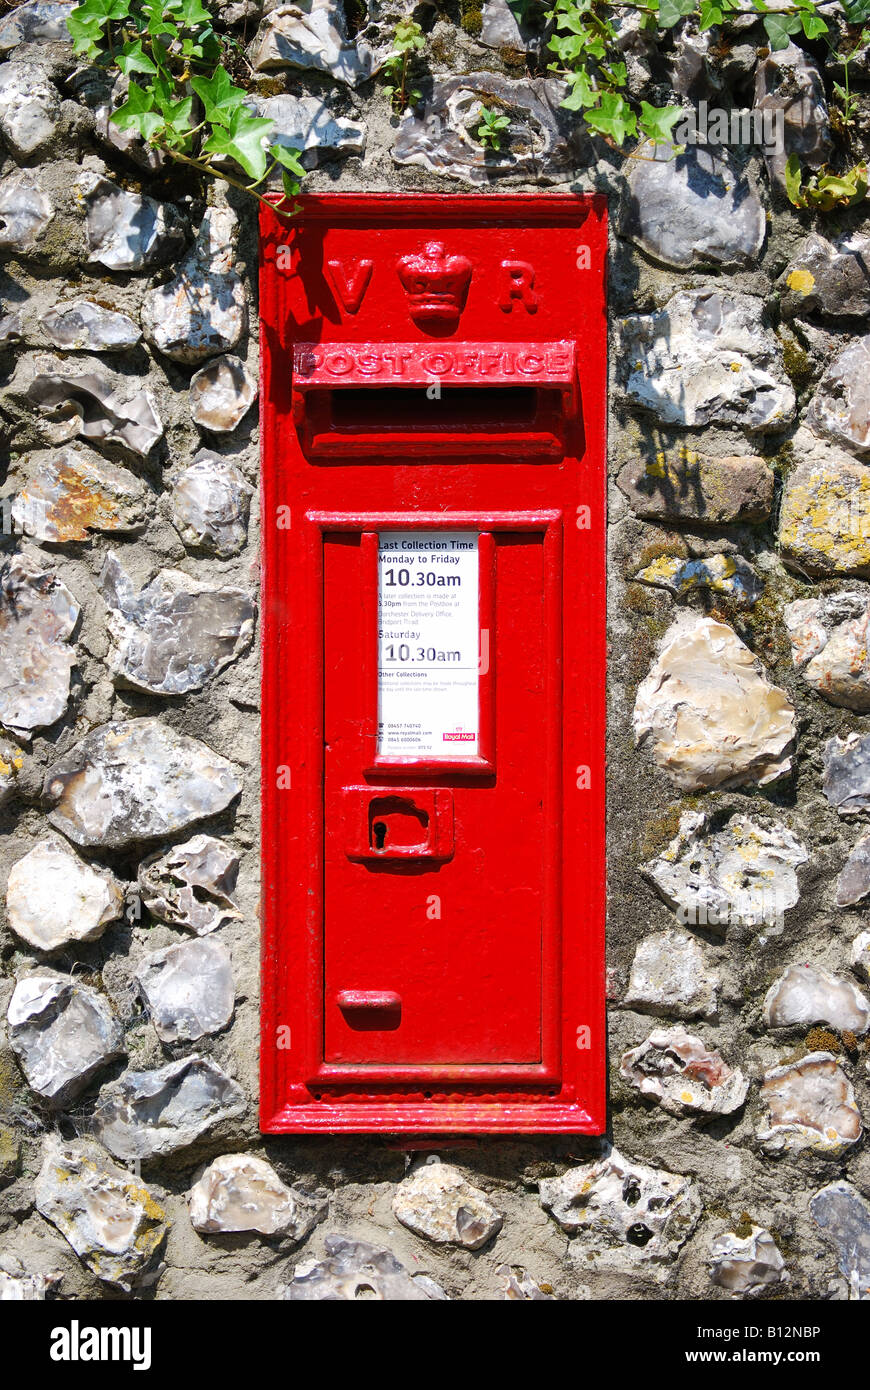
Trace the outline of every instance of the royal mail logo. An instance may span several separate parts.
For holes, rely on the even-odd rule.
[[[443,732],[442,737],[443,741],[452,742],[473,742],[475,738],[474,732],[458,731]]]
[[[403,257],[397,262],[397,272],[408,299],[410,315],[415,323],[431,331],[455,327],[464,308],[472,273],[472,262],[462,254],[448,254],[442,242],[433,241],[426,244],[423,251]]]

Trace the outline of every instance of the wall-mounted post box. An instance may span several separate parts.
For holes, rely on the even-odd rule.
[[[604,1130],[604,851],[606,216],[601,198],[535,194],[511,196],[311,195],[291,223],[265,210],[261,229],[264,620],[262,1129],[271,1132],[587,1132]]]

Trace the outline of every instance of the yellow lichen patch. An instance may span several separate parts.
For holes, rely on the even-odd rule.
[[[815,286],[815,280],[813,275],[807,269],[797,269],[788,274],[787,281],[788,288],[796,293],[804,295],[808,294]]]

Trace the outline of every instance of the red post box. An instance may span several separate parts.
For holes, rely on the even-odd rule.
[[[603,930],[604,860],[606,209],[599,197],[310,195],[292,224],[266,209],[261,228],[263,489],[263,888],[262,1129],[268,1132],[601,1132],[605,1127]]]

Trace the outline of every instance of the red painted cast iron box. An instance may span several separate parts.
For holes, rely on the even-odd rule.
[[[602,198],[538,195],[308,196],[291,222],[265,209],[261,235],[263,488],[263,889],[262,1128],[268,1132],[384,1131],[398,1133],[601,1132],[605,1126],[604,869],[606,214]]]

